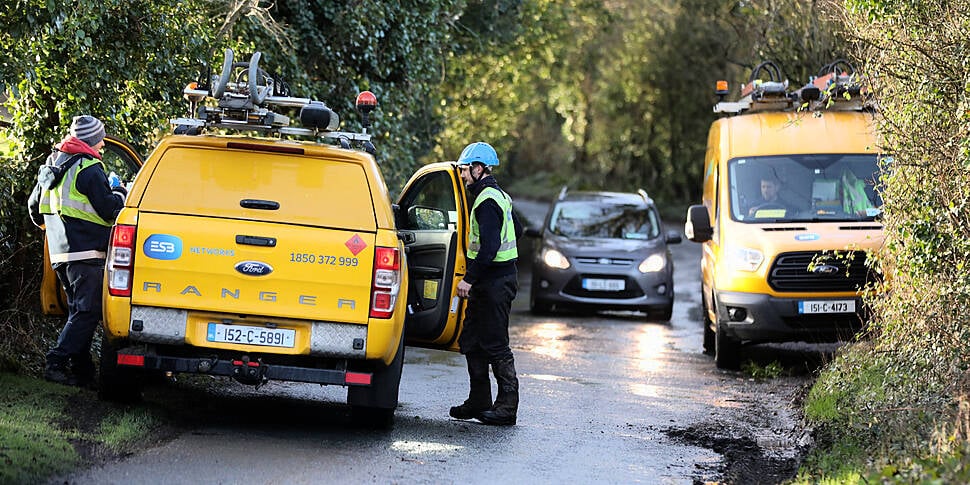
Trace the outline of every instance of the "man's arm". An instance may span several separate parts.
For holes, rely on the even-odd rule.
[[[113,221],[124,206],[126,191],[123,187],[110,187],[105,172],[97,165],[92,165],[78,172],[77,184],[78,190],[85,194],[100,217],[107,221]]]

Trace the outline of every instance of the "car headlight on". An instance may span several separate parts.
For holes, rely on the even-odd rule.
[[[542,260],[548,267],[562,270],[570,268],[570,264],[567,258],[562,253],[555,249],[547,248],[542,252]]]
[[[739,270],[753,272],[759,268],[764,259],[763,253],[759,250],[750,248],[740,247],[732,247],[728,249],[728,256],[734,267]]]
[[[661,254],[653,254],[641,262],[638,267],[638,270],[643,273],[658,272],[664,269],[666,261],[664,256]]]

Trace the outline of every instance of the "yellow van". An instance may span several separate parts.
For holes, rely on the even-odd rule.
[[[702,204],[689,207],[685,229],[686,238],[703,244],[702,279],[705,353],[713,353],[717,368],[737,368],[744,357],[744,343],[796,341],[835,341],[851,337],[864,324],[865,314],[859,291],[877,275],[866,264],[867,252],[883,244],[883,228],[879,221],[881,200],[876,189],[881,164],[871,107],[843,60],[825,67],[813,83],[791,93],[771,62],[758,65],[738,102],[718,102],[714,111],[725,115],[711,124],[705,160]],[[725,95],[727,86],[719,84],[719,94]],[[762,80],[765,71],[771,79]]]

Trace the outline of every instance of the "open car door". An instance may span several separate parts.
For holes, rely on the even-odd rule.
[[[112,136],[105,136],[105,144],[102,155],[102,159],[108,172],[116,172],[123,182],[130,182],[143,164],[143,159],[129,143]],[[43,265],[43,273],[40,294],[42,310],[45,315],[67,315],[66,295],[57,279],[56,274],[51,267],[47,246],[46,236],[44,240]]]
[[[422,167],[407,183],[398,202],[397,221],[398,232],[405,245],[409,284],[407,299],[408,309],[405,321],[405,336],[407,345],[434,349],[458,351],[457,340],[461,330],[466,302],[457,296],[457,284],[465,275],[467,234],[469,219],[466,192],[457,167],[453,162],[440,162]]]

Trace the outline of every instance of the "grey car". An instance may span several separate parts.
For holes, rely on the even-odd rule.
[[[533,267],[530,300],[532,313],[545,314],[553,309],[602,310],[631,310],[645,312],[651,321],[669,321],[674,300],[673,261],[667,245],[681,242],[680,232],[672,230],[666,232],[654,203],[643,189],[633,193],[607,192],[570,192],[564,187],[549,211],[541,229],[528,228],[525,235],[540,238]]]

